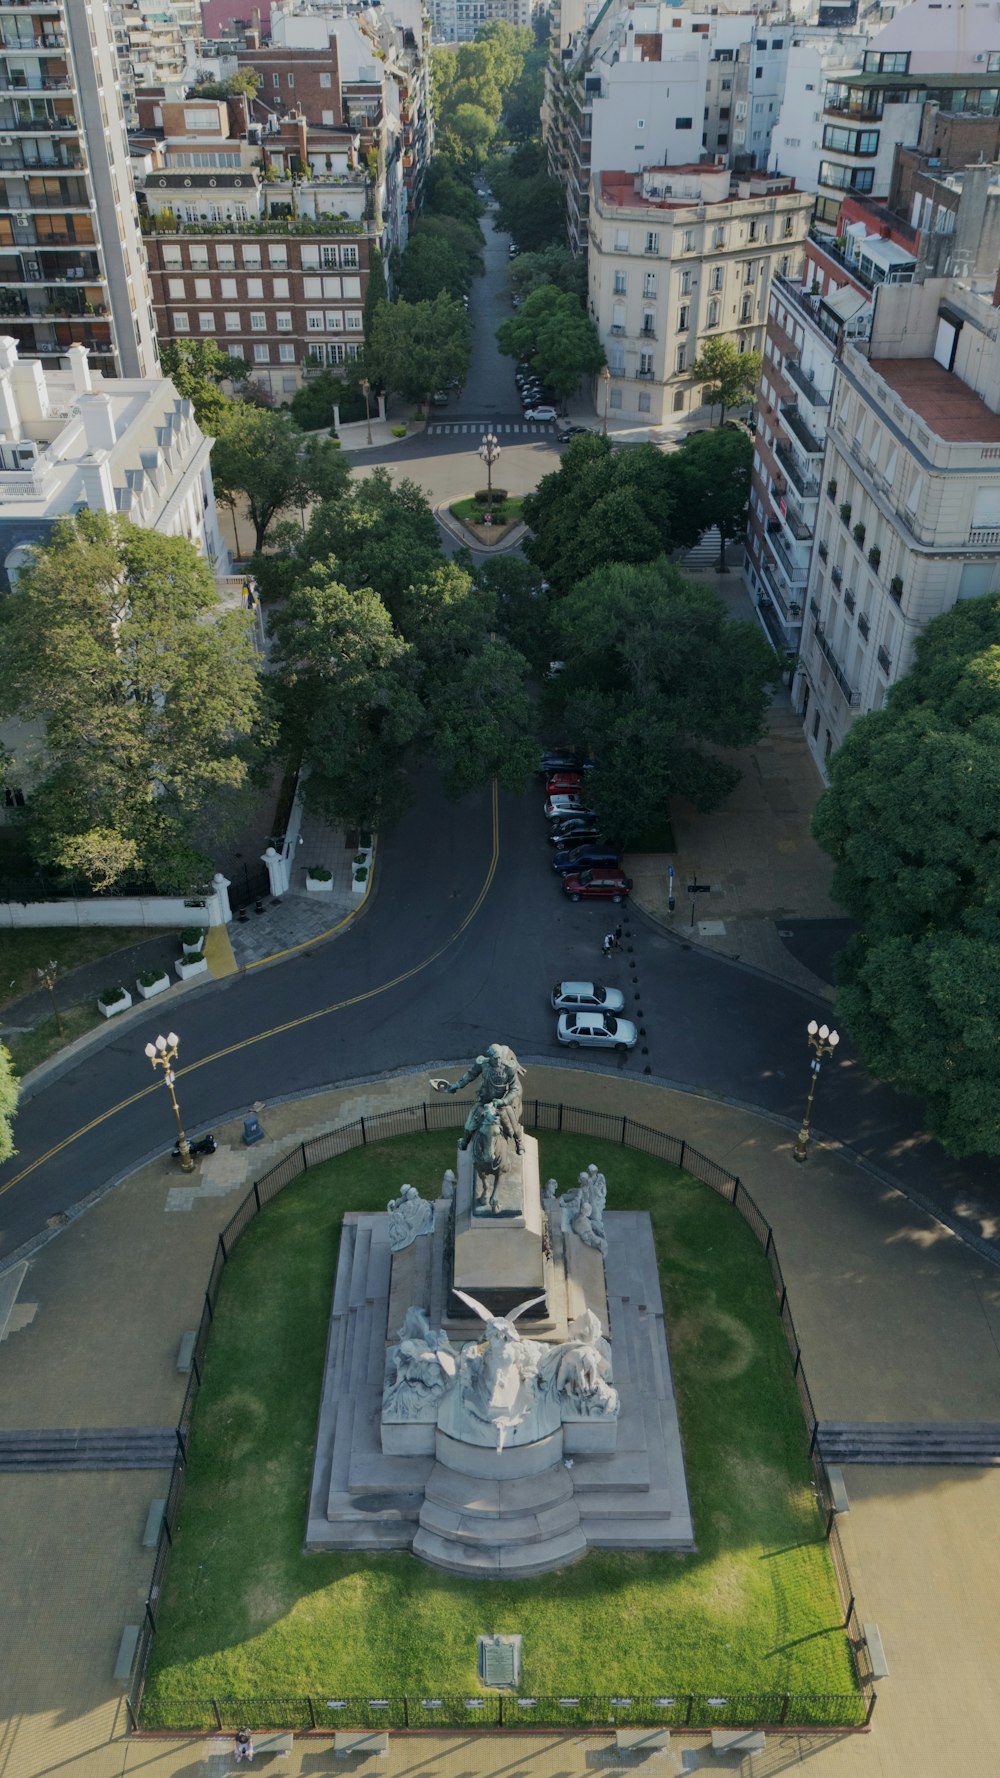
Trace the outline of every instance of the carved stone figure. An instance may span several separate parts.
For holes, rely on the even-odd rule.
[[[450,1083],[442,1079],[432,1079],[430,1085],[437,1091],[455,1093],[474,1080],[478,1080],[475,1103],[467,1119],[459,1147],[467,1150],[475,1135],[479,1110],[493,1104],[499,1114],[504,1135],[514,1143],[517,1153],[523,1153],[523,1133],[521,1125],[522,1092],[521,1081],[524,1071],[510,1047],[493,1042],[483,1054],[478,1056],[458,1081]]]
[[[571,1325],[572,1339],[551,1351],[543,1368],[543,1379],[574,1414],[589,1417],[615,1418],[619,1410],[619,1394],[612,1384],[611,1343],[603,1336],[599,1317],[588,1308]]]
[[[445,1170],[443,1177],[440,1195],[442,1200],[450,1201],[454,1199],[456,1191],[456,1174],[451,1168]]]
[[[420,1236],[432,1234],[434,1227],[434,1213],[432,1203],[421,1198],[416,1188],[409,1184],[403,1184],[398,1198],[390,1200],[387,1207],[389,1222],[388,1229],[391,1252],[401,1252]]]
[[[476,1109],[477,1123],[472,1140],[472,1155],[475,1178],[475,1205],[487,1208],[498,1215],[500,1207],[495,1199],[500,1176],[509,1170],[510,1164],[506,1139],[497,1110],[491,1105]]]
[[[507,1316],[494,1316],[487,1308],[464,1291],[455,1292],[485,1323],[484,1339],[466,1345],[462,1350],[459,1385],[462,1414],[496,1431],[496,1450],[502,1450],[507,1433],[521,1424],[537,1410],[541,1390],[540,1364],[547,1350],[541,1343],[522,1338],[514,1323],[526,1310],[545,1299],[539,1295],[522,1303]]]
[[[458,1371],[458,1355],[443,1332],[431,1329],[425,1311],[411,1306],[398,1333],[399,1344],[388,1351],[383,1395],[382,1417],[397,1420],[434,1420],[439,1403],[453,1383]]]
[[[578,1175],[578,1185],[557,1199],[546,1186],[546,1206],[550,1215],[557,1204],[560,1209],[562,1230],[572,1230],[585,1244],[607,1255],[607,1242],[604,1224],[604,1213],[607,1197],[607,1184],[604,1176],[593,1163]]]

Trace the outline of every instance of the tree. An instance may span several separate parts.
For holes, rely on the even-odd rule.
[[[370,249],[369,260],[369,274],[363,308],[363,331],[365,340],[369,340],[375,315],[380,306],[388,300],[383,257],[380,250],[373,245]]]
[[[589,576],[555,607],[554,616],[559,657],[566,663],[559,684],[569,734],[598,761],[588,788],[607,835],[625,846],[651,824],[666,818],[670,796],[685,796],[701,809],[713,809],[739,780],[733,764],[703,747],[733,748],[749,744],[762,734],[770,687],[779,673],[775,656],[756,624],[732,621],[717,593],[686,580],[677,568],[662,558],[638,567],[612,563]]]
[[[1000,851],[1000,598],[990,595],[963,602],[931,622],[916,640],[913,671],[895,685],[886,708],[858,720],[829,764],[830,785],[814,815],[814,835],[834,860],[833,893],[860,928],[837,960],[837,1012],[872,1074],[923,1100],[930,1129],[950,1154],[1000,1153],[1000,944],[996,924]]]
[[[565,241],[565,200],[562,186],[548,174],[545,150],[539,141],[527,142],[511,156],[498,156],[489,164],[488,179],[498,205],[496,224],[511,233],[522,251],[535,251]]]
[[[189,542],[134,526],[122,518],[87,510],[58,522],[45,544],[36,547],[3,611],[1,711],[44,727],[46,765],[32,795],[27,835],[35,855],[43,865],[85,875],[98,888],[129,876],[151,877],[162,890],[187,890],[210,872],[210,862],[189,843],[204,809],[228,801],[247,783],[250,738],[258,727],[260,708],[258,674],[248,613],[218,611],[211,570]]]
[[[262,550],[269,526],[279,513],[304,505],[315,495],[326,498],[333,487],[344,487],[350,473],[332,442],[312,441],[306,450],[302,433],[289,413],[260,409],[241,401],[229,403],[221,419],[212,456],[212,471],[217,497],[233,508],[240,494],[245,498],[254,528],[256,551]]]
[[[408,751],[421,732],[423,713],[415,687],[415,665],[410,647],[395,633],[390,616],[376,593],[368,587],[351,592],[319,567],[316,579],[294,591],[273,619],[273,691],[282,749],[291,763],[305,766],[304,801],[331,823],[352,828],[385,827],[397,818],[406,801],[404,769]]]
[[[523,299],[539,287],[549,285],[573,295],[583,304],[586,293],[586,263],[563,246],[551,245],[537,251],[522,253],[510,263],[508,276],[512,292]]]
[[[559,470],[549,473],[523,502],[522,513],[532,532],[524,551],[559,595],[603,563],[651,561],[674,547],[676,525],[670,459],[652,444],[625,451],[614,449],[609,440],[591,432],[573,440],[561,459]]]
[[[478,588],[492,600],[494,615],[492,627],[527,659],[536,674],[544,671],[553,655],[550,596],[543,586],[542,576],[532,564],[517,555],[505,554],[487,557],[478,569],[475,580]]]
[[[495,775],[504,789],[522,790],[538,762],[534,712],[527,688],[528,664],[523,654],[495,634],[495,599],[475,584],[470,574],[454,562],[444,565],[425,590],[426,610],[415,643],[421,664],[427,750],[439,770],[447,794],[458,798]]]
[[[223,380],[230,379],[238,385],[250,377],[251,367],[246,360],[223,353],[214,340],[168,340],[161,348],[160,358],[162,373],[171,379],[179,395],[192,401],[198,424],[214,434],[228,403],[219,386]]]
[[[428,216],[417,225],[399,262],[397,284],[401,296],[409,302],[432,301],[441,291],[458,298],[467,291],[474,275],[482,269],[482,236],[477,224],[471,225],[449,216]]]
[[[423,600],[418,590],[431,581],[443,561],[436,522],[421,488],[406,478],[394,485],[384,469],[379,468],[369,477],[353,485],[350,498],[323,502],[313,513],[300,560],[308,566],[318,560],[336,559],[338,578],[349,588],[374,587],[400,632],[408,638],[419,623]]]
[[[732,340],[716,337],[706,341],[693,367],[693,375],[705,385],[704,396],[712,409],[717,403],[720,408],[719,425],[723,422],[727,411],[754,399],[760,378],[762,360],[759,352],[740,353]]]
[[[446,141],[455,145],[461,158],[473,166],[481,166],[498,131],[498,120],[481,105],[466,102],[456,104],[450,113],[444,126]]]
[[[465,380],[470,358],[470,330],[461,306],[442,292],[432,302],[408,303],[403,300],[382,306],[376,315],[366,356],[373,377],[382,385],[413,401],[421,401],[438,388],[456,379]]]
[[[13,1140],[12,1127],[19,1096],[19,1083],[13,1069],[12,1059],[7,1048],[0,1043],[0,1164],[13,1157],[16,1153]]]
[[[521,74],[507,92],[503,115],[503,122],[509,136],[516,139],[527,140],[539,134],[540,116],[544,93],[544,79],[549,50],[547,41],[534,44],[525,56]]]
[[[674,510],[686,530],[682,540],[693,545],[706,530],[717,525],[720,535],[719,572],[726,571],[725,545],[727,538],[737,539],[745,533],[753,457],[753,445],[744,432],[720,428],[690,436],[667,460],[675,489]]]
[[[501,351],[518,359],[530,358],[538,372],[563,400],[574,392],[583,376],[596,374],[606,360],[596,328],[584,311],[578,298],[551,285],[543,285],[533,290],[517,313],[499,326],[496,338]]]

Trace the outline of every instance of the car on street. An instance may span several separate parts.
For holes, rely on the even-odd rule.
[[[623,1012],[625,1001],[622,991],[591,981],[570,980],[556,983],[551,993],[551,1006],[558,1011],[592,1011],[618,1013]]]
[[[559,819],[564,816],[583,816],[594,817],[594,811],[588,808],[580,794],[573,792],[559,792],[545,798],[544,813],[549,820]]]
[[[590,842],[557,852],[553,862],[553,870],[560,874],[578,874],[582,870],[602,867],[615,868],[620,867],[620,855],[614,849]]]
[[[562,880],[563,891],[574,903],[584,899],[605,899],[619,904],[627,899],[633,883],[621,869],[603,866],[582,870],[577,874],[565,873]]]
[[[557,1041],[572,1048],[589,1047],[608,1048],[624,1051],[635,1047],[638,1035],[637,1026],[631,1021],[606,1012],[562,1012],[557,1022]]]
[[[448,403],[449,395],[447,390],[437,390],[432,393],[430,397],[430,405],[437,407],[445,407]]]
[[[508,248],[509,258],[513,258],[518,256],[520,250],[515,243],[511,243]]]
[[[547,777],[556,772],[565,770],[576,771],[584,769],[584,764],[579,755],[569,750],[554,749],[543,752],[540,757],[538,770],[540,774]]]
[[[580,435],[587,434],[591,429],[582,425],[565,425],[558,428],[556,436],[559,442],[567,442],[574,437]]]
[[[558,794],[578,794],[582,791],[583,777],[582,771],[564,771],[552,775],[548,778],[546,787],[548,796]]]
[[[554,406],[544,404],[534,407],[530,407],[525,410],[524,418],[529,421],[538,422],[551,422],[557,420],[557,411]]]

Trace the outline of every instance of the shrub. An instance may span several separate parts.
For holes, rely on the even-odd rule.
[[[407,428],[405,425],[393,425],[391,428],[392,435],[396,438],[402,438],[406,436]]]
[[[366,881],[369,872],[367,864],[354,869],[354,880],[358,882]]]
[[[839,513],[842,520],[845,524],[850,524],[852,508],[850,502],[843,502],[839,508]]]
[[[182,930],[179,935],[182,946],[186,949],[194,949],[200,946],[204,938],[204,930],[199,927],[191,926]]]
[[[502,505],[508,497],[508,490],[497,487],[493,487],[492,493],[488,490],[477,490],[474,497],[477,503],[488,505]]]
[[[827,482],[827,494],[832,501],[836,499],[838,485],[836,479],[832,478]]]
[[[137,979],[141,985],[146,988],[150,988],[166,977],[166,972],[161,969],[153,969],[142,972]]]
[[[103,988],[97,997],[99,1005],[106,1007],[114,1005],[125,996],[126,991],[122,985],[118,985]]]
[[[327,867],[319,866],[308,866],[308,873],[309,877],[317,881],[328,881],[332,879],[332,872]]]
[[[853,535],[854,539],[859,545],[863,545],[866,533],[866,529],[863,523],[856,523],[853,528]]]

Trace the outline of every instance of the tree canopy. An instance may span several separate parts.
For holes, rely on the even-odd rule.
[[[961,603],[929,624],[916,640],[913,670],[893,688],[886,708],[858,720],[829,764],[830,786],[814,813],[814,834],[834,860],[833,893],[860,928],[837,962],[837,1011],[871,1073],[924,1100],[930,1128],[950,1154],[1000,1153],[1000,943],[997,926],[1000,878],[1000,599],[995,594]]]
[[[551,286],[574,295],[582,304],[586,294],[586,263],[563,246],[553,244],[536,251],[522,253],[510,262],[508,275],[512,292],[524,298],[540,286]]]
[[[706,530],[716,525],[720,533],[719,571],[726,571],[725,540],[741,538],[745,532],[754,448],[749,437],[741,431],[721,427],[692,435],[669,458],[670,474],[675,496],[675,529],[678,542],[693,545]]]
[[[573,394],[584,376],[596,374],[606,360],[595,325],[586,314],[578,297],[551,285],[543,285],[533,290],[517,313],[502,323],[497,331],[497,341],[501,351],[518,359],[529,359],[547,384],[564,400]]]
[[[760,378],[762,361],[760,352],[740,353],[732,340],[717,337],[706,340],[693,367],[693,375],[705,384],[705,399],[711,407],[720,406],[719,425],[723,423],[727,410],[754,400]]]
[[[498,156],[489,162],[488,175],[491,190],[498,204],[496,222],[498,227],[510,233],[522,251],[538,251],[554,244],[563,244],[565,239],[565,200],[562,186],[548,174],[544,147],[537,141],[529,141],[509,156]]]
[[[16,1152],[14,1145],[12,1127],[19,1096],[19,1086],[9,1051],[0,1043],[0,1164],[13,1157]]]
[[[171,379],[179,395],[192,401],[198,424],[210,434],[214,434],[229,403],[218,385],[224,380],[230,379],[239,386],[250,377],[252,368],[246,360],[223,353],[214,340],[177,340],[166,341],[161,348],[160,357],[162,373]]]
[[[161,535],[104,513],[86,511],[58,522],[46,543],[35,548],[3,610],[1,712],[41,723],[45,737],[44,770],[30,797],[28,841],[40,864],[86,878],[99,890],[130,878],[151,878],[162,890],[187,890],[212,870],[208,858],[191,847],[191,834],[210,810],[216,827],[227,802],[247,782],[251,740],[260,719],[259,681],[248,613],[219,613],[211,571],[188,540]]]
[[[285,412],[263,409],[239,400],[228,403],[220,416],[212,456],[212,472],[217,497],[233,508],[241,494],[245,499],[255,530],[255,550],[261,551],[270,525],[279,513],[303,506],[314,497],[326,498],[346,486],[350,471],[332,441],[313,439],[306,441],[294,419]]]
[[[470,357],[470,327],[461,305],[442,292],[432,301],[409,303],[404,300],[382,306],[375,315],[371,338],[366,344],[365,358],[373,380],[410,400],[421,401],[441,385],[466,378]]]
[[[675,539],[674,496],[669,457],[650,444],[625,451],[615,449],[607,438],[591,433],[574,438],[562,457],[559,469],[549,473],[523,502],[522,513],[532,531],[524,551],[559,594],[605,563],[650,561],[673,548]]]

